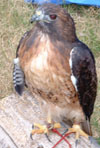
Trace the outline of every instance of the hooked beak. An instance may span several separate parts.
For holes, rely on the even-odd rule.
[[[30,23],[33,23],[36,19],[36,15],[33,15],[30,20]]]

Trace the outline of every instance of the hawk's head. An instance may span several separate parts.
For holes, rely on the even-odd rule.
[[[73,19],[71,17],[67,11],[63,8],[58,5],[53,4],[49,3],[48,4],[44,4],[36,9],[35,14],[32,16],[31,21],[32,22],[36,21],[38,23],[36,24],[44,33],[48,33],[58,37],[58,36],[60,37],[61,35],[61,38],[66,38],[64,39],[68,38],[70,41],[70,39],[75,41],[76,37],[74,23]]]

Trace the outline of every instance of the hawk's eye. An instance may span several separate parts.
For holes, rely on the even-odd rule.
[[[49,16],[51,17],[50,18],[53,20],[55,20],[57,16],[58,15],[53,14]]]

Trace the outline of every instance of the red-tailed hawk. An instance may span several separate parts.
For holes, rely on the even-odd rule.
[[[78,39],[76,35],[74,22],[70,15],[68,14],[66,10],[57,5],[53,4],[44,4],[37,8],[31,20],[31,22],[35,21],[36,22],[33,28],[29,31],[25,33],[20,42],[17,51],[16,59],[14,61],[14,71],[13,73],[15,89],[21,95],[23,90],[25,83],[31,91],[31,92],[39,97],[41,104],[41,106],[45,114],[47,119],[47,123],[51,124],[55,128],[60,127],[60,122],[65,121],[69,123],[73,127],[68,130],[76,133],[77,136],[79,134],[88,137],[88,135],[91,135],[90,120],[91,115],[93,111],[97,88],[97,78],[96,74],[95,61],[92,53],[88,47]],[[31,131],[33,134],[37,132],[38,133],[44,133],[48,132],[48,127],[43,125],[43,127],[38,124],[34,124],[41,129]]]

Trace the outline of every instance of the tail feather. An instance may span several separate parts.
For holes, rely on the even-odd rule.
[[[16,92],[20,95],[22,95],[22,93],[24,89],[25,82],[24,81],[24,74],[19,65],[19,60],[17,57],[15,60],[14,58],[14,63],[13,76],[13,81]]]
[[[92,132],[90,123],[89,119],[85,119],[87,120],[81,123],[82,129],[82,130],[88,134],[88,135],[92,136]]]

